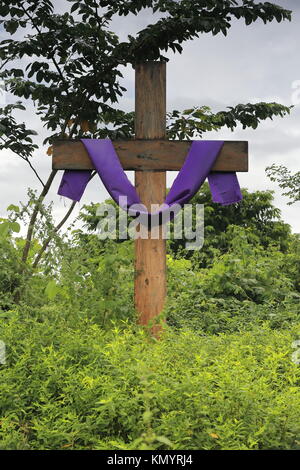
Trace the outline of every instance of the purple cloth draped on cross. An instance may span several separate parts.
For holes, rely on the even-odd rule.
[[[242,196],[236,173],[210,172],[225,141],[193,141],[183,166],[175,180],[162,206],[153,214],[149,214],[145,206],[143,206],[135,188],[127,177],[110,139],[81,139],[86,148],[99,176],[112,199],[132,216],[143,214],[147,216],[168,213],[176,204],[183,207],[197,192],[207,177],[212,195],[213,201],[225,205],[241,202]],[[92,171],[65,170],[58,192],[59,195],[67,197],[79,202],[90,179]]]

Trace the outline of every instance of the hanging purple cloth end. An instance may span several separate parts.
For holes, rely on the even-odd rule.
[[[210,186],[213,202],[218,203],[224,206],[240,202],[243,198],[240,188],[236,173],[229,173],[213,172],[208,175],[208,181]]]
[[[81,198],[90,179],[92,171],[88,170],[79,171],[73,170],[66,170],[63,175],[58,191],[58,195],[66,197],[74,201],[79,202]]]

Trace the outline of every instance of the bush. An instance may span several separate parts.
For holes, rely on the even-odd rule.
[[[36,270],[20,271],[20,254],[24,239],[13,237],[19,228],[15,221],[5,219],[0,227],[0,340],[6,343],[7,363],[0,366],[0,449],[210,449],[300,449],[299,438],[299,366],[293,360],[293,343],[300,338],[299,315],[299,237],[291,237],[285,254],[275,245],[265,249],[252,230],[234,226],[227,227],[228,250],[221,256],[212,257],[210,268],[195,268],[194,260],[168,258],[169,281],[166,314],[169,325],[159,341],[150,338],[147,332],[135,326],[135,315],[133,303],[133,245],[131,241],[116,243],[110,240],[101,243],[94,234],[84,234],[80,229],[54,243],[50,253]],[[16,286],[23,293],[17,305],[13,296]],[[36,239],[29,257],[34,257],[39,248]]]
[[[188,260],[174,260],[170,256],[168,260],[169,274],[169,296],[166,311],[169,324],[179,328],[184,326],[211,334],[229,332],[242,331],[267,322],[271,328],[287,328],[293,322],[299,321],[300,315],[300,296],[297,290],[297,254],[283,254],[275,248],[271,248],[267,251],[261,246],[249,241],[248,236],[252,234],[247,230],[232,226],[228,229],[232,232],[230,250],[224,255],[214,260],[212,267],[207,269],[192,270],[192,263]]]
[[[90,320],[79,316],[77,324],[72,326],[57,307],[49,310],[43,321],[22,317],[22,312],[12,311],[1,317],[1,337],[7,346],[7,363],[1,366],[0,391],[1,449],[257,449],[299,449],[299,408],[300,404],[299,379],[299,367],[291,360],[292,344],[300,332],[296,328],[286,331],[270,331],[268,327],[258,328],[242,335],[232,334],[210,337],[198,335],[188,330],[176,333],[168,328],[160,341],[151,340],[143,330],[124,325],[123,330],[116,326],[109,332],[105,332]]]

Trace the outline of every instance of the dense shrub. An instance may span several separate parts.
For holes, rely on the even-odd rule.
[[[11,235],[21,230],[19,224],[8,219],[0,218],[0,309],[12,308],[14,299],[13,294],[20,281],[19,269],[20,261],[19,246],[20,242]]]
[[[151,339],[147,332],[135,326],[135,314],[133,304],[133,242],[101,241],[94,235],[77,230],[60,240],[54,240],[51,251],[36,269],[20,270],[20,248],[25,241],[12,235],[18,228],[14,221],[4,220],[0,229],[0,340],[6,344],[6,363],[0,366],[0,449],[299,449],[300,413],[299,373],[294,346],[300,337],[299,256],[299,237],[291,236],[287,242],[286,253],[280,251],[277,242],[266,249],[252,229],[228,225],[225,236],[229,246],[224,254],[213,257],[209,267],[201,268],[189,259],[168,257],[168,299],[165,311],[168,325],[160,341]],[[34,257],[40,246],[38,236],[31,247],[30,258]],[[21,287],[21,297],[15,302],[14,285]]]
[[[261,245],[253,243],[251,231],[232,226],[228,229],[232,232],[229,251],[221,257],[215,259],[211,268],[196,271],[192,269],[192,263],[186,259],[177,260],[169,257],[168,261],[169,273],[169,296],[166,311],[169,323],[177,327],[187,326],[196,330],[201,330],[207,333],[216,333],[240,331],[267,322],[271,328],[287,328],[293,322],[300,320],[300,295],[296,288],[299,281],[299,267],[297,263],[298,256],[296,253],[284,254],[271,247],[266,251]]]
[[[242,229],[248,229],[248,236],[255,240],[267,250],[274,245],[280,252],[287,252],[291,234],[290,226],[282,220],[280,210],[274,206],[274,194],[271,190],[251,192],[244,188],[242,189],[243,199],[243,203],[224,206],[213,202],[210,189],[206,182],[190,202],[193,204],[204,204],[204,222],[205,220],[204,233],[205,236],[203,248],[199,251],[186,251],[185,248],[186,239],[179,240],[173,239],[169,242],[169,251],[173,258],[186,258],[191,259],[193,267],[207,267],[211,266],[214,260],[227,252],[232,242],[232,232],[229,228],[233,225],[240,227]],[[194,224],[197,221],[194,214]]]
[[[160,341],[150,340],[142,330],[116,326],[109,332],[105,332],[91,320],[78,316],[76,325],[70,323],[62,311],[56,308],[44,308],[44,320],[37,321],[18,311],[12,311],[1,317],[1,335],[7,346],[7,364],[1,366],[0,387],[1,449],[236,449],[299,449],[300,415],[299,367],[292,360],[292,344],[300,332],[294,327],[287,331],[271,331],[267,327],[255,328],[250,333],[213,336],[198,335],[188,330],[177,333],[168,329]]]

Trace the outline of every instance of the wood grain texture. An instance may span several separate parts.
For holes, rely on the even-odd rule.
[[[149,234],[149,239],[139,239],[135,240],[135,307],[139,315],[139,323],[142,325],[147,325],[157,317],[162,311],[164,306],[166,295],[166,242],[162,237],[162,228],[160,226],[158,234],[159,239],[151,239]],[[151,210],[151,204],[160,204],[165,200],[166,184],[166,172],[147,172],[135,172],[135,185],[142,202],[145,204],[149,211]],[[154,325],[152,329],[153,333],[158,336],[161,328],[159,325]]]
[[[148,62],[141,64],[136,64],[135,71],[135,139],[165,139],[166,135],[166,63],[160,62]]]
[[[191,146],[191,141],[146,140],[119,141],[112,142],[122,165],[125,170],[137,170],[144,171],[148,170],[159,171],[163,170],[172,171],[179,171],[183,164]],[[94,169],[93,165],[87,152],[83,144],[79,141],[56,141],[54,144],[53,169],[57,170],[66,169],[81,170]],[[229,172],[231,171],[244,172],[248,172],[248,142],[244,141],[225,141],[213,168],[213,171]]]
[[[162,237],[162,233],[160,228],[159,239],[136,239],[135,244],[135,307],[139,316],[139,323],[146,326],[162,312],[166,296],[166,242]],[[166,135],[166,64],[159,62],[149,62],[136,65],[135,70],[136,81],[135,139],[164,139]],[[135,182],[136,188],[142,202],[151,211],[151,204],[163,204],[166,193],[166,171],[135,171]],[[161,329],[160,325],[154,325],[151,332],[158,337]]]

